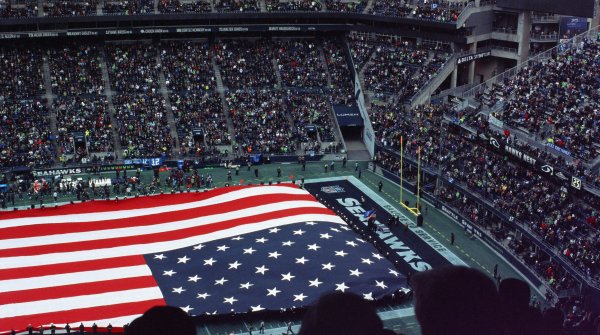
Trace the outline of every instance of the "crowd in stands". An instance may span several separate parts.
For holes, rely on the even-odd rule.
[[[104,86],[100,64],[101,64],[101,55],[96,45],[71,45],[63,47],[48,49],[49,62],[51,73],[52,91],[59,96],[70,96],[82,94],[104,94]]]
[[[101,5],[101,12],[97,11],[99,0],[80,0],[76,1],[46,0],[43,4],[43,15],[51,17],[83,16],[94,15],[129,15],[152,14],[193,13],[208,13],[214,10],[218,12],[257,12],[262,11],[261,5],[264,1],[264,8],[267,12],[286,11],[322,11],[363,13],[367,7],[368,0],[326,0],[322,1],[314,0],[215,0],[213,6],[209,0],[158,0],[156,12],[154,6],[154,0],[102,0]],[[436,1],[432,2],[427,0],[374,0],[368,14],[398,17],[406,17],[443,22],[455,22],[468,1]],[[24,4],[8,5],[0,10],[0,17],[10,18],[27,17],[35,17],[39,15],[38,7],[38,1],[31,1]]]
[[[413,9],[406,0],[374,0],[373,5],[369,12],[371,14],[381,15],[386,16],[403,17],[407,17],[412,13]]]
[[[345,12],[349,12],[362,13],[366,7],[368,1],[364,0],[353,0],[349,1],[339,0],[325,0],[325,5],[328,11]]]
[[[282,80],[284,86],[291,87],[302,87],[307,88],[327,86],[327,72],[320,57],[321,55],[318,41],[314,40],[278,40],[274,42],[275,46],[275,57]]]
[[[122,45],[107,45],[108,64],[109,73],[113,89],[119,92],[136,93],[146,93],[155,92],[159,85],[159,73],[160,67],[157,63],[157,49],[149,44],[124,44]]]
[[[284,154],[295,154],[296,148],[292,134],[292,129],[286,112],[284,96],[281,92],[264,90],[245,91],[239,90],[234,92],[230,92],[226,98],[227,108],[236,130],[235,141],[243,153]]]
[[[44,15],[56,17],[61,16],[79,16],[96,15],[96,9],[98,2],[97,0],[86,0],[84,1],[50,1],[44,4]]]
[[[417,86],[421,80],[422,75],[415,75],[428,63],[429,52],[413,48],[409,42],[394,41],[390,40],[389,43],[378,45],[370,62],[366,67],[364,71],[364,75],[365,89],[374,93],[379,96],[397,96],[402,102],[412,97],[418,89]]]
[[[224,85],[230,89],[247,88],[256,88],[260,87],[269,88],[273,88],[277,86],[277,81],[275,71],[273,64],[273,46],[269,40],[265,39],[260,39],[256,40],[220,40],[214,44],[215,55],[215,59],[220,69]]]
[[[167,41],[160,44],[160,57],[166,84],[168,89],[178,92],[187,91],[207,91],[216,87],[216,81],[211,62],[209,51],[209,45],[207,42],[201,43],[196,43],[188,41]]]
[[[289,0],[285,1],[279,0],[265,0],[267,11],[271,12],[272,11],[322,11],[322,5],[320,1],[310,0]]]
[[[21,18],[34,17],[38,16],[38,1],[33,0],[21,5],[14,5],[10,3],[6,4],[6,7],[0,9],[0,17],[7,18]]]
[[[52,165],[55,161],[52,143],[53,138],[49,130],[49,113],[44,102],[37,98],[29,98],[16,101],[6,100],[0,100],[0,164],[3,168],[23,166],[32,167],[36,166],[41,167],[47,167]]]
[[[325,57],[326,66],[331,78],[331,84],[329,88],[330,101],[336,105],[355,106],[354,91],[352,77],[347,59],[341,46],[335,41],[325,40],[322,45]]]
[[[114,152],[114,144],[107,100],[104,96],[96,96],[93,98],[75,97],[67,97],[55,99],[53,108],[56,112],[58,137],[59,154],[75,155],[74,161],[79,162],[90,154],[102,152]],[[72,137],[75,132],[82,133],[85,137],[86,145],[82,147],[76,148]]]
[[[184,156],[192,156],[199,157],[206,153],[208,149],[218,145],[231,145],[231,140],[226,119],[222,110],[222,106],[220,97],[217,93],[189,92],[182,95],[172,93],[170,99],[173,113],[177,127],[181,151]],[[195,139],[192,133],[192,129],[201,129],[203,136]]]
[[[211,5],[209,1],[205,0],[184,1],[176,0],[159,0],[158,5],[158,9],[160,13],[207,13],[212,11]]]
[[[260,11],[260,6],[258,0],[215,0],[214,5],[215,10],[219,12],[256,12]]]
[[[113,102],[115,109],[116,126],[120,137],[120,142],[126,158],[135,158],[169,156],[170,151],[173,145],[173,141],[167,120],[165,108],[165,101],[161,95],[154,93],[149,93],[145,94],[126,94],[118,95],[113,97]]]
[[[106,0],[102,9],[104,14],[119,15],[126,15],[149,14],[154,14],[154,0],[124,0],[114,1]]]
[[[293,120],[293,133],[296,139],[302,143],[307,143],[304,148],[319,150],[313,147],[318,143],[316,139],[317,134],[310,134],[307,128],[308,124],[316,126],[321,142],[334,142],[335,140],[333,123],[331,119],[331,108],[328,103],[326,97],[321,94],[312,94],[292,93],[288,92],[286,99],[287,110],[290,114]]]
[[[509,125],[523,129],[540,139],[553,144],[570,152],[573,156],[586,160],[594,159],[599,151],[600,107],[598,91],[600,84],[596,79],[600,74],[600,42],[587,40],[549,60],[525,67],[515,76],[496,86],[491,90],[492,104],[498,101],[504,101],[504,106],[499,117]]]
[[[38,48],[22,48],[15,46],[0,48],[0,68],[2,75],[0,78],[0,84],[3,88],[0,92],[0,96],[4,99],[12,100],[25,98],[39,96],[45,93],[42,75],[42,51]]]

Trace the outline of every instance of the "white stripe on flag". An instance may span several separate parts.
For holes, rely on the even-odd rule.
[[[30,256],[21,256],[0,258],[0,269],[8,269],[73,262],[120,257],[161,252],[182,248],[209,241],[240,235],[274,227],[309,221],[321,221],[340,224],[346,224],[343,220],[335,215],[321,214],[302,214],[259,222],[252,224],[247,224],[202,235],[193,236],[188,238],[171,241],[131,245],[120,247],[59,253],[53,253]],[[47,251],[51,252],[51,248]]]
[[[146,265],[133,266],[114,268],[90,271],[76,272],[62,274],[43,276],[26,278],[14,279],[0,281],[0,293],[50,287],[62,286],[66,285],[104,281],[117,279],[147,276],[152,276],[150,268]]]
[[[60,215],[52,216],[30,217],[0,220],[0,228],[4,228],[39,224],[43,224],[77,222],[91,222],[118,219],[164,213],[225,203],[253,196],[276,194],[290,194],[294,195],[303,194],[310,194],[306,191],[301,189],[291,187],[271,186],[253,187],[234,191],[207,199],[199,201],[180,204],[136,209],[132,210],[121,210],[106,212],[75,214]],[[148,197],[148,202],[151,203],[153,197]]]
[[[53,245],[63,243],[90,241],[96,241],[102,239],[118,238],[132,236],[136,236],[173,231],[194,227],[218,223],[224,221],[255,216],[257,213],[264,214],[282,210],[298,208],[326,208],[322,204],[312,201],[290,201],[278,203],[270,204],[229,212],[222,213],[201,217],[195,217],[191,219],[164,223],[160,224],[103,230],[99,230],[86,232],[64,234],[2,240],[0,249],[8,249],[33,246],[46,245]],[[131,220],[141,220],[138,218],[131,218]]]
[[[158,287],[144,288],[104,293],[63,298],[20,303],[6,305],[7,308],[0,309],[0,318],[6,318],[26,315],[30,315],[55,312],[59,311],[79,309],[124,303],[145,301],[163,298],[161,291]]]

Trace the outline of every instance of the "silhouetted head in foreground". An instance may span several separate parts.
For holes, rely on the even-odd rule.
[[[195,326],[190,316],[187,315],[184,311],[179,308],[170,306],[157,306],[147,310],[144,314],[133,321],[127,329],[125,335],[195,335],[196,331]]]
[[[356,335],[371,335],[394,334],[394,333],[383,329],[383,324],[373,307],[361,297],[351,293],[343,293],[337,292],[323,295],[306,313],[303,320],[299,335],[329,335],[333,334]]]
[[[422,335],[451,335],[455,334],[466,335],[484,334],[489,335],[503,334],[503,328],[500,307],[500,299],[495,284],[489,277],[474,269],[460,266],[447,266],[423,272],[414,275],[411,283],[414,291],[416,315],[421,327]]]

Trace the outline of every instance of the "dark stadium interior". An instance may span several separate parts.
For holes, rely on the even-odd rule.
[[[294,296],[298,305],[241,310],[194,311],[175,288],[162,296],[183,309],[179,323],[194,322],[197,334],[293,333],[320,334],[335,329],[337,318],[350,318],[352,310],[323,321],[318,313],[343,298],[367,315],[377,315],[369,325],[378,334],[492,333],[491,327],[503,334],[600,335],[600,8],[597,1],[427,0],[95,0],[82,1],[0,0],[0,245],[0,296],[0,334],[64,333],[64,311],[45,310],[59,320],[29,325],[27,306],[11,278],[20,239],[13,221],[78,208],[110,206],[169,198],[170,194],[205,196],[292,182],[346,223],[348,231],[383,258],[401,290],[375,299],[365,290],[359,303],[352,296],[334,295],[304,306],[304,292]],[[128,322],[95,317],[72,320],[73,333],[82,325],[86,333],[122,332]],[[358,323],[336,328],[346,334],[365,325]],[[452,315],[463,307],[465,314],[481,313],[480,319]],[[142,252],[148,264],[156,263],[153,252]],[[466,265],[473,271],[459,267],[443,270],[445,264]],[[458,297],[446,293],[452,290],[471,290]],[[139,327],[144,318],[128,332],[149,332]],[[169,278],[160,277],[157,286],[170,285]],[[180,250],[164,256],[181,259]],[[171,270],[157,266],[155,276]],[[247,234],[248,239],[258,239],[262,232]],[[488,320],[492,307],[502,311]],[[344,293],[346,281],[335,289]],[[448,323],[446,330],[431,326]],[[427,299],[438,289],[437,300]],[[444,312],[448,319],[434,318]]]

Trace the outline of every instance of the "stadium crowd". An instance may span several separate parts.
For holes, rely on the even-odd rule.
[[[188,91],[207,91],[215,88],[216,84],[216,80],[212,66],[209,51],[209,46],[208,42],[200,42],[196,43],[188,41],[169,41],[160,43],[160,58],[167,88],[173,91],[179,92]]]
[[[96,15],[96,9],[98,2],[97,0],[87,0],[83,1],[49,1],[43,5],[44,15],[49,16],[55,17],[70,16],[79,16]]]
[[[235,135],[235,141],[244,154],[256,153],[269,154],[279,154],[294,153],[296,149],[292,134],[292,128],[287,117],[283,93],[277,91],[259,90],[248,91],[238,90],[229,93],[226,99],[227,108],[233,122],[234,128],[238,130]]]
[[[275,49],[275,57],[282,80],[283,85],[289,87],[304,88],[326,87],[328,79],[326,71],[320,57],[322,51],[319,47],[319,42],[315,40],[308,40],[280,40],[274,41]]]
[[[48,56],[51,73],[52,91],[59,96],[72,96],[82,94],[104,94],[105,89],[100,65],[101,63],[101,55],[96,45],[69,45],[64,47],[48,49]]]
[[[158,9],[160,13],[207,13],[212,11],[211,4],[208,0],[197,0],[189,2],[188,1],[172,0],[159,0],[158,5]]]
[[[230,89],[262,87],[267,88],[274,88],[277,83],[276,75],[273,64],[273,47],[270,41],[266,39],[260,39],[256,40],[219,40],[213,47],[215,51],[215,60],[220,69],[223,79],[223,84]]]
[[[190,92],[182,95],[172,93],[170,99],[175,120],[180,144],[180,153],[184,156],[192,156],[199,157],[204,155],[209,152],[214,153],[215,151],[214,146],[221,145],[231,145],[231,138],[226,119],[223,113],[220,96],[214,93]],[[195,129],[200,129],[202,134],[202,139],[194,138],[192,131]]]
[[[567,50],[546,61],[525,67],[515,76],[492,88],[489,94],[491,98],[490,105],[500,102],[505,103],[498,117],[511,126],[522,128],[539,139],[569,151],[575,157],[585,160],[595,159],[599,151],[600,107],[598,93],[600,83],[596,79],[600,74],[599,56],[600,42],[591,40],[585,40],[575,47]],[[478,99],[483,100],[484,95],[480,94]]]
[[[117,15],[129,15],[146,14],[150,14],[154,13],[154,0],[129,0],[111,1],[109,0],[104,2],[102,10],[104,14]]]
[[[260,11],[260,5],[258,0],[214,0],[214,8],[219,12],[256,12]]]

